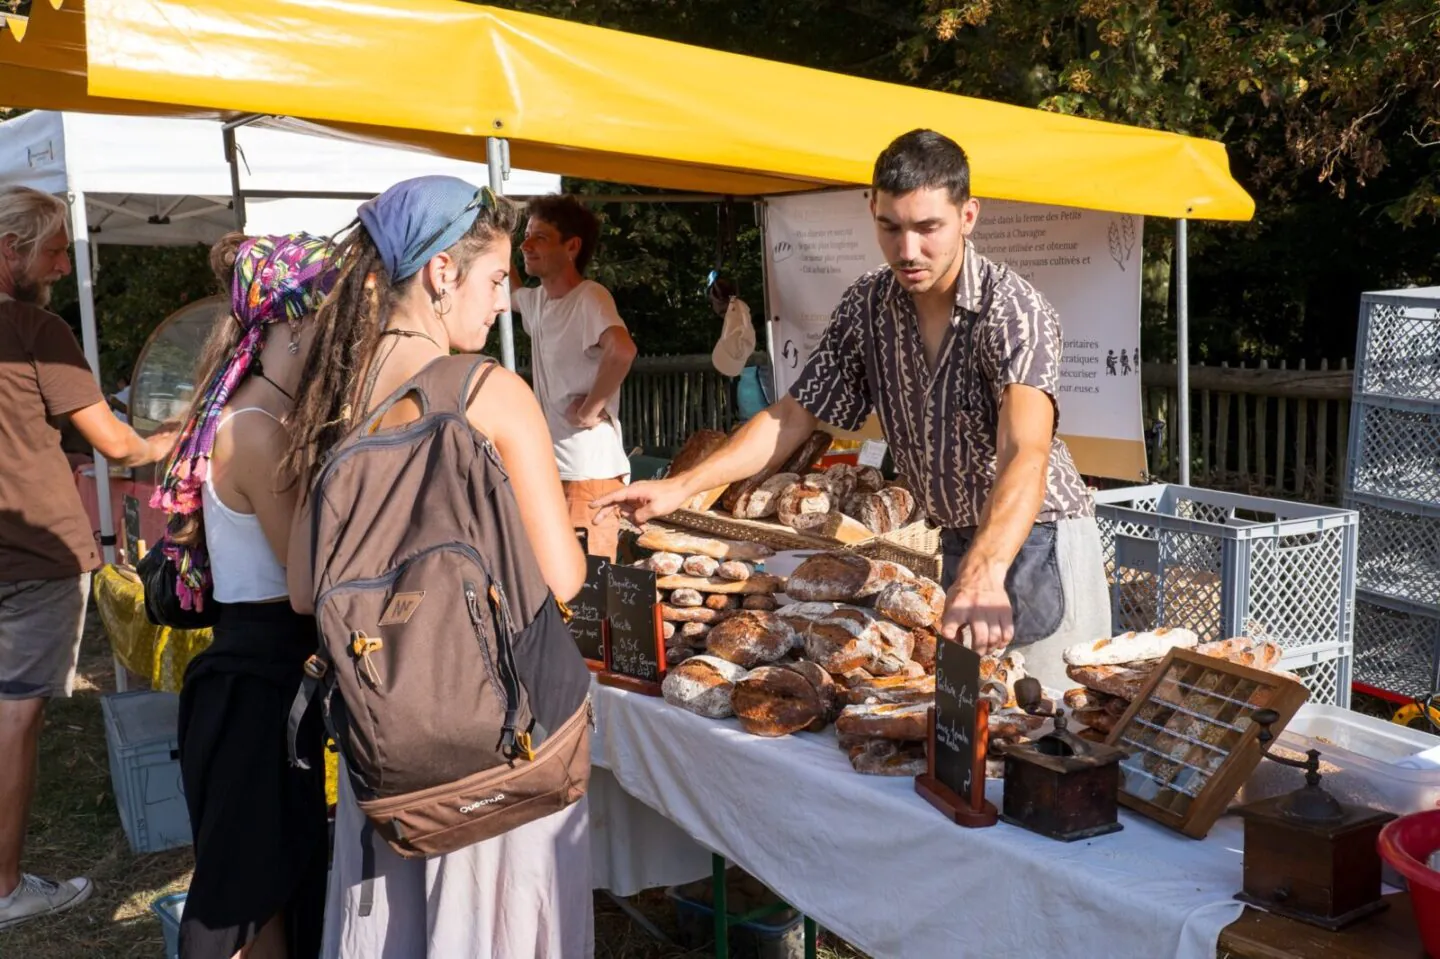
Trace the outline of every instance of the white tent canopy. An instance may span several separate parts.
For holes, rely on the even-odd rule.
[[[93,294],[94,244],[165,245],[211,244],[238,225],[231,205],[234,188],[287,195],[245,200],[246,231],[253,234],[303,231],[331,235],[353,220],[359,197],[376,195],[396,182],[418,175],[451,174],[481,186],[492,182],[487,165],[347,139],[309,135],[281,124],[245,126],[235,129],[241,183],[233,184],[220,123],[213,121],[34,111],[0,123],[0,188],[21,184],[69,199],[85,352],[98,380],[99,362]],[[97,451],[95,458],[102,543],[107,561],[114,560],[114,520],[111,509],[107,465]],[[503,185],[506,195],[534,196],[560,191],[560,176],[513,169]],[[306,194],[329,194],[329,199],[306,198]],[[356,195],[337,200],[335,194]]]
[[[214,121],[115,116],[37,111],[0,123],[0,186],[25,185],[57,194],[84,193],[90,242],[98,244],[171,245],[211,243],[236,226],[231,204],[232,185],[219,124]],[[481,185],[489,183],[486,164],[454,160],[414,151],[258,125],[236,129],[243,189],[292,193],[296,198],[246,200],[247,230],[256,234],[305,230],[319,234],[332,234],[353,219],[356,200],[298,198],[307,193],[377,194],[397,181],[422,174],[450,174]],[[560,176],[514,170],[505,185],[506,194],[520,196],[559,192]]]

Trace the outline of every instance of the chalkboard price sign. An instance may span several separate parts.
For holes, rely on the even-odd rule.
[[[986,746],[988,739],[988,702],[979,697],[980,677],[980,656],[960,643],[942,640],[937,648],[935,705],[931,712],[928,751],[928,772],[916,779],[916,791],[960,825],[975,827],[993,825],[999,816],[996,808],[984,798]]]
[[[604,669],[607,598],[607,584],[610,564],[604,557],[586,556],[587,572],[585,582],[581,589],[569,603],[571,613],[570,628],[581,653],[593,671]]]
[[[658,620],[659,611],[655,571],[610,564],[606,584],[606,609],[609,622],[606,673],[600,678],[603,683],[656,695],[660,695],[660,683],[665,673],[665,660]]]

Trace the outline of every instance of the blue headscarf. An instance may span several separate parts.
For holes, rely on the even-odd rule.
[[[488,187],[479,188],[460,178],[436,175],[413,178],[398,183],[359,207],[358,216],[375,244],[392,283],[398,283],[414,275],[436,254],[449,248],[469,230],[483,209],[494,206],[494,197]]]

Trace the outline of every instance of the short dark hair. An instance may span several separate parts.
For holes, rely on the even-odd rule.
[[[581,247],[574,264],[581,275],[585,273],[598,245],[599,235],[599,220],[595,213],[574,196],[566,194],[556,194],[537,197],[528,202],[526,212],[528,216],[545,222],[556,228],[562,241],[577,237],[581,240]]]
[[[956,205],[962,204],[970,198],[970,171],[966,153],[954,140],[932,130],[916,129],[899,136],[888,145],[877,158],[872,177],[872,189],[900,196],[918,189],[945,188]]]

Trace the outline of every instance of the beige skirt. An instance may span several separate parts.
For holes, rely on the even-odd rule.
[[[329,959],[510,959],[533,956],[537,959],[590,959],[594,952],[588,800],[584,799],[562,811],[452,853],[426,860],[403,860],[375,837],[374,903],[369,916],[359,915],[361,884],[361,832],[364,822],[341,764],[333,859],[327,897],[323,956]]]

